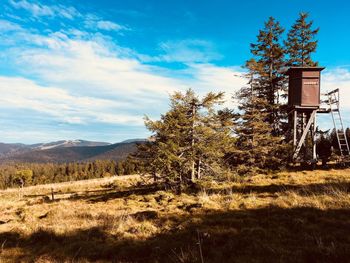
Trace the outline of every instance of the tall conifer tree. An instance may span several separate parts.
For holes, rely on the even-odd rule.
[[[250,73],[257,89],[257,97],[267,102],[266,107],[266,121],[269,122],[273,129],[273,134],[277,135],[281,133],[282,119],[283,118],[280,114],[281,98],[285,93],[286,89],[285,84],[286,79],[284,74],[285,66],[284,50],[281,44],[280,38],[284,30],[276,20],[271,16],[266,23],[264,29],[260,30],[257,38],[257,42],[251,45],[251,52],[254,57],[245,64]]]
[[[269,104],[266,99],[259,96],[260,92],[253,78],[251,78],[250,85],[242,88],[236,93],[236,98],[239,102],[239,109],[241,113],[240,117],[237,122],[235,129],[237,135],[236,146],[234,150],[232,160],[234,165],[242,165],[246,168],[242,171],[248,170],[263,169],[276,169],[280,168],[282,163],[285,163],[286,155],[286,147],[281,136],[277,136],[273,134],[273,128],[266,120],[269,113],[267,110]]]
[[[314,39],[320,29],[312,29],[313,21],[308,22],[308,13],[300,13],[298,18],[288,33],[287,41],[285,41],[286,51],[289,57],[288,62],[288,66],[303,66],[307,67],[317,66],[317,62],[312,60],[311,54],[315,52],[317,47],[317,40]]]

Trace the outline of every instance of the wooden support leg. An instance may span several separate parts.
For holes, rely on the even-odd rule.
[[[313,144],[313,160],[317,161],[315,160],[317,160],[316,143],[316,115],[314,116],[313,125],[313,131],[312,136],[313,136],[312,140]]]
[[[317,110],[314,110],[311,115],[309,119],[305,128],[303,131],[302,135],[298,144],[293,155],[293,159],[296,159],[298,156],[301,148],[304,143],[308,133],[310,130],[312,123],[314,123],[316,115]]]
[[[295,150],[297,145],[297,125],[298,119],[297,121],[298,114],[297,116],[297,112],[295,109],[294,113],[294,117],[293,124],[294,125],[293,130],[293,150]]]

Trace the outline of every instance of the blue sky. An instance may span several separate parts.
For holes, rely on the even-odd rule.
[[[124,139],[145,137],[149,135],[143,124],[144,114],[156,119],[168,108],[168,95],[177,90],[185,90],[190,87],[203,94],[209,91],[226,91],[227,106],[235,107],[230,96],[246,82],[238,76],[242,73],[241,65],[250,58],[249,43],[255,42],[258,31],[269,16],[274,16],[288,30],[301,11],[309,12],[316,27],[320,27],[318,52],[313,57],[328,69],[323,74],[323,90],[329,90],[337,87],[341,88],[343,113],[346,125],[350,127],[350,53],[348,45],[350,41],[349,26],[350,3],[346,1],[275,1],[179,0],[175,1],[157,0],[130,0],[126,1],[94,0],[33,1],[29,0],[1,0],[0,27],[0,141],[29,143],[53,141],[63,139],[80,139],[116,142]],[[323,117],[319,122],[325,127],[330,126],[330,119]]]

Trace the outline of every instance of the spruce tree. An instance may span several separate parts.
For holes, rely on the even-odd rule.
[[[281,36],[284,31],[279,22],[272,17],[270,17],[266,23],[264,28],[260,30],[257,38],[257,42],[251,45],[251,52],[254,57],[246,63],[245,67],[247,68],[251,77],[251,82],[254,82],[258,99],[265,101],[266,119],[273,128],[273,134],[278,135],[280,134],[285,116],[281,115],[281,97],[286,95],[286,79],[284,74],[285,68],[284,50],[281,44]]]
[[[185,94],[177,92],[170,97],[170,110],[161,116],[161,120],[153,121],[146,117],[145,125],[153,134],[150,141],[145,144],[139,145],[138,150],[134,157],[145,163],[143,165],[147,172],[159,177],[164,177],[171,181],[180,183],[194,181],[206,175],[218,173],[222,164],[223,158],[226,152],[231,150],[233,143],[231,135],[232,131],[232,123],[229,114],[219,113],[215,108],[223,102],[223,93],[209,93],[201,99],[191,90],[187,90]]]
[[[288,33],[287,41],[285,41],[286,51],[289,57],[288,62],[288,66],[299,66],[308,67],[317,66],[317,62],[312,60],[311,55],[313,53],[316,51],[318,41],[314,39],[320,29],[312,29],[313,21],[308,22],[308,13],[300,13],[298,18]]]
[[[239,102],[240,118],[238,119],[235,131],[237,136],[236,147],[231,162],[233,165],[242,167],[245,169],[238,169],[239,173],[263,169],[277,169],[283,166],[283,163],[286,163],[287,155],[287,145],[283,143],[283,138],[273,134],[273,127],[265,120],[269,113],[266,109],[268,104],[265,98],[259,97],[259,90],[255,89],[254,85],[251,81],[250,86],[241,88],[239,92],[236,94],[236,98]]]

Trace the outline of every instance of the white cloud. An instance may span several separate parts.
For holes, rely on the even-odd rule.
[[[338,88],[339,88],[340,94],[340,107],[345,110],[350,110],[350,72],[348,69],[340,68],[336,68],[334,69],[326,70],[322,76],[322,83],[321,81],[322,88],[322,92],[326,93],[326,92],[334,90]]]
[[[97,39],[84,40],[78,39],[71,39],[68,35],[58,32],[49,36],[33,35],[27,36],[36,47],[8,53],[22,71],[46,84],[45,87],[38,86],[32,81],[21,79],[16,79],[10,84],[11,79],[3,79],[1,88],[7,95],[1,100],[14,107],[25,107],[54,116],[66,122],[77,123],[82,123],[94,121],[112,123],[118,123],[142,125],[142,118],[144,114],[156,117],[166,109],[168,104],[168,95],[176,90],[184,90],[191,87],[201,94],[211,91],[226,91],[228,101],[231,101],[231,95],[246,82],[243,79],[236,77],[237,71],[233,68],[218,67],[210,64],[191,64],[186,71],[186,77],[174,70],[167,74],[163,74],[163,68],[145,65],[136,59],[125,57],[121,54],[113,51],[113,46]],[[133,114],[117,114],[118,111],[133,112]],[[6,86],[16,87],[9,91]],[[114,106],[120,104],[119,109]],[[80,97],[82,93],[85,97]],[[97,111],[98,115],[93,113]]]
[[[132,106],[125,102],[121,102],[105,99],[74,95],[66,91],[58,88],[46,86],[41,86],[30,80],[22,78],[10,77],[0,77],[0,94],[1,92],[0,103],[1,107],[9,110],[14,109],[22,109],[34,111],[38,113],[50,116],[57,121],[72,124],[101,123],[118,124],[141,125],[143,120],[139,116],[126,113],[118,113]]]
[[[146,91],[167,93],[172,91],[180,86],[176,80],[158,75],[152,73],[152,68],[142,64],[136,59],[125,57],[125,54],[119,53],[125,51],[122,49],[114,48],[113,44],[105,41],[99,37],[95,38],[94,35],[90,40],[73,39],[61,32],[57,32],[49,36],[35,35],[30,33],[18,35],[18,42],[28,41],[28,45],[35,46],[7,52],[7,56],[10,57],[23,72],[30,73],[34,76],[38,77],[50,84],[58,85],[67,89],[77,89],[82,88],[84,92],[111,92],[121,95],[125,93],[135,94]]]
[[[85,16],[85,20],[84,22],[87,29],[98,31],[98,30],[111,31],[115,31],[128,30],[128,28],[122,25],[115,23],[111,21],[105,20],[100,17],[93,14],[88,14]]]
[[[133,50],[119,46],[109,38],[100,33],[80,28],[73,28],[52,32],[39,33],[19,24],[7,23],[0,21],[0,30],[12,40],[7,44],[9,48],[1,55],[9,68],[13,68],[15,77],[0,76],[0,107],[5,117],[0,123],[4,127],[13,127],[14,138],[10,136],[6,129],[1,131],[1,135],[10,140],[33,141],[33,137],[59,139],[55,134],[55,129],[61,138],[85,137],[95,131],[97,124],[101,130],[110,127],[126,127],[123,133],[115,131],[124,138],[144,136],[143,118],[145,114],[155,119],[168,108],[168,96],[175,90],[184,91],[190,87],[201,95],[210,91],[225,91],[230,102],[231,95],[244,84],[245,80],[236,76],[240,71],[234,68],[216,66],[207,62],[213,58],[211,54],[196,53],[196,47],[212,49],[207,42],[198,40],[184,41],[188,53],[180,51],[184,44],[178,44],[178,50],[172,54],[170,41],[162,48],[167,54],[167,61],[175,60],[185,62],[187,67],[179,71],[159,66],[152,66],[139,59],[147,57]],[[13,112],[27,112],[25,116],[29,129],[21,135],[22,126],[15,126],[17,117],[10,117]],[[37,16],[50,13],[40,4],[35,4],[39,7],[32,7]],[[112,23],[99,23],[106,30],[118,30]],[[44,120],[44,127],[30,121],[36,119]],[[28,1],[20,1],[21,5],[29,9]],[[165,57],[148,58],[152,60],[164,61]],[[96,23],[108,21],[92,18]],[[189,56],[193,57],[185,61],[181,56]],[[6,119],[11,120],[10,124],[5,122]],[[56,127],[60,123],[66,126]]]
[[[15,23],[9,22],[11,21],[4,20],[0,20],[0,32],[5,32],[16,31],[21,30],[21,26]]]
[[[29,12],[35,17],[56,17],[56,16],[69,19],[71,20],[80,15],[78,11],[73,7],[69,6],[69,7],[61,5],[50,5],[52,6],[42,4],[38,2],[30,2],[26,0],[22,0],[18,1],[11,0],[9,1],[12,6],[17,9],[23,9]]]
[[[115,53],[102,43],[91,40],[87,41],[53,37],[36,40],[46,48],[38,48],[21,52],[16,61],[20,67],[51,84],[60,86],[72,90],[83,92],[94,95],[101,94],[122,98],[132,98],[132,101],[138,101],[147,105],[146,99],[151,99],[151,103],[166,96],[176,90],[184,90],[191,87],[201,92],[216,91],[227,91],[228,101],[234,92],[245,84],[246,80],[235,76],[240,72],[235,68],[228,68],[215,66],[211,64],[189,64],[186,73],[191,78],[184,78],[174,70],[165,76],[162,74],[163,68],[145,65],[133,58],[124,58],[122,54]]]
[[[98,21],[96,25],[98,29],[100,29],[110,31],[118,31],[126,28],[118,24],[114,23],[110,21],[106,21],[102,20],[103,21]]]
[[[25,0],[19,1],[13,1],[11,0],[10,3],[12,6],[18,9],[24,9],[30,12],[35,16],[53,16],[54,14],[53,10],[48,6],[39,4],[31,3]]]

